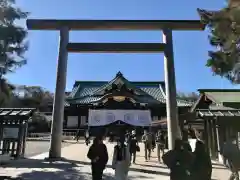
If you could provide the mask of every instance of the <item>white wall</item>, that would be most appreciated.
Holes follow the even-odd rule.
[[[68,116],[67,119],[67,127],[78,127],[78,116]]]

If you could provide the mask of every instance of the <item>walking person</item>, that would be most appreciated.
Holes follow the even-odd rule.
[[[157,155],[159,163],[161,163],[161,156],[165,155],[164,154],[165,144],[165,137],[163,133],[159,130],[156,136],[157,151]]]
[[[239,175],[238,171],[240,167],[240,151],[238,147],[235,138],[237,137],[233,136],[224,144],[223,151],[223,155],[225,159],[226,157],[228,167],[231,172],[231,174],[229,178],[229,180],[239,180]]]
[[[105,168],[108,161],[108,154],[106,146],[103,142],[102,137],[96,137],[94,140],[92,145],[90,147],[87,156],[91,161],[92,175],[92,180],[102,180],[103,172]]]
[[[205,144],[201,141],[197,141],[195,146],[195,150],[193,154],[194,154],[194,160],[192,170],[192,176],[194,180],[211,180],[212,168],[211,158],[209,154],[206,150]]]
[[[87,146],[90,144],[90,137],[89,132],[90,131],[86,130],[85,135],[85,142]]]
[[[138,145],[138,142],[136,136],[136,132],[134,131],[132,131],[132,133],[129,144],[130,156],[131,161],[133,160],[134,165],[136,161],[136,152],[139,151],[140,151],[140,149]]]
[[[131,135],[129,131],[127,131],[125,135],[125,140],[128,144],[130,142],[131,138],[132,133]]]
[[[109,141],[111,144],[114,140],[114,135],[112,131],[110,131],[109,136]]]
[[[150,133],[152,137],[151,136],[152,140],[152,152],[154,152],[154,150],[156,147],[156,142],[155,133],[151,133],[153,132]]]
[[[173,150],[171,150],[164,154],[162,158],[164,163],[167,165],[170,170],[170,180],[191,180],[191,169],[193,162],[193,157],[192,153],[187,150],[184,149],[182,140],[178,139],[175,142],[175,146]]]
[[[77,142],[78,142],[80,138],[80,134],[81,132],[79,128],[76,133],[76,134],[75,138]]]
[[[115,171],[115,180],[127,180],[128,173],[130,165],[130,153],[128,147],[124,144],[125,138],[123,137],[121,137],[118,141],[116,146],[114,148],[113,159],[112,163],[112,167]]]
[[[144,144],[145,157],[145,161],[150,160],[151,156],[152,146],[152,135],[145,130],[144,133],[143,137],[142,135],[142,140]]]

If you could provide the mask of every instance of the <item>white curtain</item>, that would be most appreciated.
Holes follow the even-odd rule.
[[[151,124],[151,114],[149,110],[107,110],[104,109],[100,110],[89,110],[89,126],[103,126],[114,122],[119,120],[128,124],[130,124],[136,126],[150,126]]]

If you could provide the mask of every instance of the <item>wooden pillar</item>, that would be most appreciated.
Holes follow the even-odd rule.
[[[239,148],[239,133],[237,129],[236,134],[236,143]]]
[[[19,124],[18,131],[19,131],[18,134],[17,146],[16,153],[16,158],[20,158],[22,153],[23,138],[24,134],[24,125],[22,121],[19,122],[22,124]],[[9,152],[10,149],[10,142],[12,141],[8,141],[8,143],[7,148]]]
[[[207,152],[209,152],[209,144],[208,131],[208,124],[207,119],[204,119],[204,136],[205,144]]]
[[[220,117],[219,116],[216,120],[217,127],[216,129],[217,135],[217,139],[218,155],[218,161],[224,164],[226,164],[226,161],[222,154],[223,152],[223,148],[225,136],[225,128],[223,124],[222,123],[222,118]]]
[[[57,72],[57,76],[55,94],[54,99],[53,110],[52,121],[51,134],[51,138],[49,154],[49,158],[53,158],[53,159],[62,157],[61,156],[61,149],[62,137],[63,121],[64,111],[65,91],[66,82],[67,68],[67,61],[68,55],[67,46],[69,42],[69,30],[67,27],[63,27],[60,31],[59,55],[58,59]]]
[[[176,90],[175,73],[174,62],[173,45],[172,34],[172,30],[168,29],[164,29],[163,32],[163,43],[165,43],[166,47],[164,53],[164,72],[165,76],[166,96],[166,102],[167,118],[168,138],[168,147],[170,150],[174,148],[174,144],[175,140],[176,139],[181,137],[178,120],[177,104],[176,99]]]
[[[212,136],[213,138],[212,127],[212,120],[210,119],[208,119],[208,138],[209,142],[208,140],[209,146],[209,151],[211,155],[212,158],[214,154],[213,151],[213,140]]]
[[[21,156],[24,157],[25,156],[26,144],[27,138],[28,128],[28,124],[27,120],[24,124],[24,130],[23,141],[22,139],[23,143],[22,152]]]
[[[212,138],[212,142],[213,140],[212,147],[212,156],[215,158],[213,159],[217,158],[217,153],[218,155],[217,151],[218,153],[217,143],[217,139],[216,124],[216,119],[213,119],[212,122],[212,135],[213,133]]]

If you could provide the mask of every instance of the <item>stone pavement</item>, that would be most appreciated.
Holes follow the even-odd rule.
[[[48,153],[44,153],[30,158],[32,159],[21,160],[15,161],[5,166],[0,168],[0,176],[6,176],[17,177],[28,180],[66,180],[74,179],[75,180],[91,180],[91,175],[90,162],[87,158],[86,155],[89,147],[82,143],[76,143],[78,144],[73,144],[62,149],[62,155],[65,159],[61,161],[57,162],[50,162],[44,161],[44,158],[48,156]],[[144,156],[143,147],[141,143],[141,151],[137,155],[136,165],[132,165],[130,169],[129,176],[129,180],[133,180],[141,178],[141,180],[169,180],[169,171],[164,165],[157,163],[156,151],[152,153],[152,159],[148,162],[144,162]],[[229,177],[229,173],[221,164],[214,163],[213,175],[212,179],[219,180],[225,180]],[[104,172],[105,180],[112,180],[113,178],[114,172],[111,168],[112,155],[113,151],[114,144],[107,143],[107,147],[109,152],[109,160],[107,168]]]

